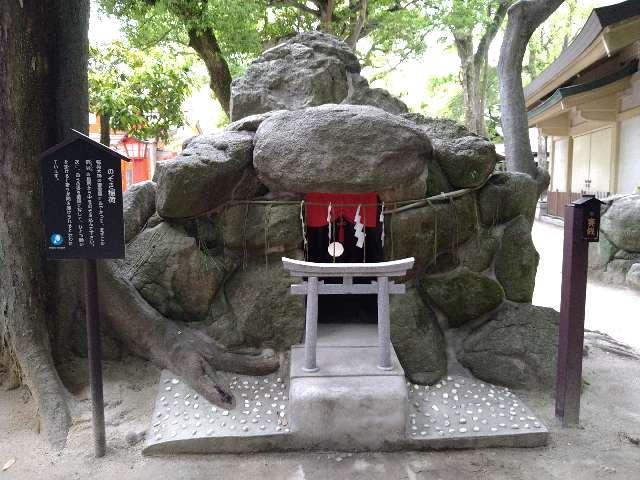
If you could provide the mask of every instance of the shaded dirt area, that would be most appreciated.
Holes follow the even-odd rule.
[[[594,344],[585,360],[585,389],[583,397],[582,427],[578,429],[560,429],[553,416],[553,399],[547,394],[518,392],[552,429],[552,438],[549,447],[530,449],[496,449],[460,451],[388,453],[309,453],[179,456],[157,458],[141,456],[142,443],[130,447],[126,439],[127,433],[147,429],[159,372],[148,363],[132,358],[119,362],[108,362],[105,369],[105,391],[108,446],[107,457],[97,460],[93,459],[90,415],[85,412],[73,426],[67,448],[59,453],[48,452],[37,430],[32,404],[27,393],[21,389],[0,392],[0,467],[13,458],[16,462],[5,472],[0,471],[0,479],[128,479],[168,478],[247,479],[431,479],[456,480],[465,478],[484,479],[630,479],[640,479],[640,447],[632,442],[640,437],[640,361],[604,352]],[[82,409],[88,409],[87,385],[76,385],[73,389]],[[76,378],[85,375],[84,361],[73,364]]]

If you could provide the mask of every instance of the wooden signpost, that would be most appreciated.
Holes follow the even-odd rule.
[[[72,129],[72,134],[68,139],[44,152],[40,158],[43,195],[43,216],[46,256],[51,259],[85,259],[85,283],[86,313],[95,452],[96,457],[104,456],[106,448],[103,393],[99,306],[96,259],[124,258],[125,249],[121,179],[121,161],[130,159]]]
[[[592,195],[586,195],[565,207],[564,239],[559,338],[556,383],[556,416],[562,420],[563,426],[575,426],[579,424],[580,397],[581,393],[583,344],[588,258],[588,243],[599,241],[599,230],[601,202]]]

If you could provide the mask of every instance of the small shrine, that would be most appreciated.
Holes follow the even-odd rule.
[[[429,118],[409,112],[404,104],[384,90],[371,88],[361,74],[357,58],[346,44],[326,34],[315,32],[296,36],[262,54],[232,86],[231,122],[224,130],[188,139],[179,157],[158,163],[153,181],[133,185],[124,195],[126,258],[103,265],[100,274],[107,337],[113,334],[129,351],[158,363],[163,369],[145,453],[230,452],[306,449],[380,450],[544,445],[549,437],[545,426],[510,389],[552,388],[559,316],[554,310],[531,305],[538,260],[531,233],[539,187],[528,175],[495,171],[499,157],[490,141],[449,120]]]

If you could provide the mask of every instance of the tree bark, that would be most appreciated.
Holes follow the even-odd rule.
[[[488,50],[507,13],[509,7],[514,0],[502,0],[495,12],[489,12],[491,19],[484,32],[474,53],[473,32],[461,32],[453,29],[454,42],[461,63],[460,80],[463,90],[465,125],[470,131],[482,136],[487,136],[487,131],[485,117],[486,89],[486,80],[488,64]]]
[[[542,23],[562,4],[564,0],[521,0],[509,8],[507,24],[501,48],[498,69],[501,102],[502,126],[505,143],[505,153],[508,170],[527,173],[535,178],[539,178],[539,171],[536,167],[530,145],[527,116],[522,79],[522,63],[528,42],[537,27]]]
[[[479,82],[475,71],[473,59],[473,39],[471,35],[467,35],[454,32],[454,40],[456,48],[460,61],[460,81],[463,91],[464,115],[464,121],[465,125],[470,131],[480,134],[476,129],[477,122],[475,116],[477,109],[475,105],[481,95],[478,91],[479,86]]]
[[[105,113],[100,113],[100,141],[103,145],[110,146],[111,142],[110,141],[110,120],[111,118],[109,114]]]
[[[353,26],[347,42],[354,51],[355,51],[358,41],[361,37],[362,32],[365,25],[367,21],[368,15],[368,0],[359,0],[357,17]]]
[[[226,114],[230,116],[231,85],[232,77],[226,60],[219,46],[215,33],[212,28],[209,27],[203,30],[190,29],[188,33],[189,37],[189,44],[204,62],[208,71],[210,79],[210,87]]]
[[[332,25],[333,13],[335,6],[335,0],[321,0],[316,2],[319,8],[320,12],[320,30],[326,33],[332,33]]]
[[[71,419],[69,395],[61,382],[53,361],[47,327],[47,292],[51,290],[46,281],[40,211],[40,172],[38,154],[62,138],[69,126],[86,130],[88,106],[86,67],[89,2],[84,0],[62,1],[42,2],[35,0],[6,0],[0,3],[0,87],[0,124],[7,128],[0,138],[0,223],[0,357],[11,359],[8,368],[18,372],[33,396],[39,414],[41,426],[51,444],[58,449],[64,446]]]

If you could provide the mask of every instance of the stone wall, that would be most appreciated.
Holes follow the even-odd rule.
[[[530,236],[538,192],[535,182],[525,174],[493,173],[498,158],[493,144],[452,121],[407,114],[407,106],[384,90],[372,89],[360,75],[358,60],[346,44],[322,33],[301,34],[263,53],[232,86],[232,123],[223,131],[191,138],[176,159],[159,163],[154,183],[127,191],[128,246],[122,273],[149,303],[165,316],[204,331],[230,349],[265,347],[283,351],[302,340],[305,312],[302,298],[288,293],[291,282],[281,265],[280,256],[304,258],[299,203],[305,192],[378,192],[385,204],[385,257],[390,258],[416,257],[416,266],[407,279],[408,293],[392,298],[392,340],[408,376],[417,383],[434,383],[447,372],[446,330],[461,338],[457,359],[481,379],[513,386],[548,387],[552,382],[558,318],[555,311],[530,305],[539,258]],[[148,209],[149,196],[154,197],[155,209]]]

